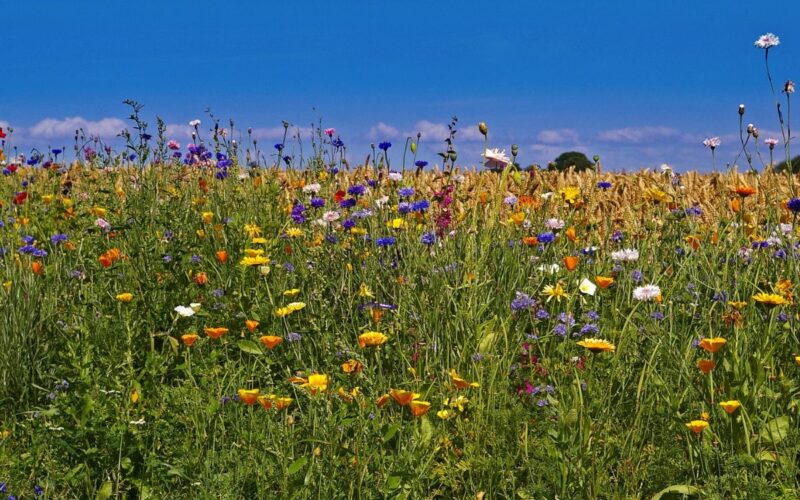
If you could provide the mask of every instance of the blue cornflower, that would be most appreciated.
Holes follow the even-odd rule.
[[[385,152],[393,145],[389,142],[385,141],[379,144],[379,148]]]
[[[26,235],[21,237],[21,240],[25,243],[29,245],[33,244],[35,240],[34,236]]]
[[[379,238],[375,240],[376,245],[380,247],[386,247],[394,245],[396,242],[396,238],[392,237],[382,237],[384,238]]]
[[[43,495],[44,491],[42,487],[38,485],[35,485],[34,488],[34,493],[36,497]]]
[[[787,202],[787,207],[792,213],[796,214],[800,213],[800,198],[794,197]]]
[[[433,245],[436,239],[436,237],[434,233],[427,232],[429,233],[424,233],[421,237],[421,243],[427,246],[429,246]]]
[[[503,203],[509,206],[511,206],[516,205],[518,201],[518,198],[512,194],[505,197]]]
[[[56,148],[51,150],[52,154],[55,154],[53,155],[57,156],[62,153],[62,149]]]
[[[685,210],[686,215],[695,216],[701,216],[703,213],[702,209],[698,203],[694,203],[693,206],[686,209]]]
[[[374,179],[368,179],[367,182],[368,186],[373,188],[377,186],[378,185],[378,181]]]
[[[360,196],[364,194],[366,189],[363,185],[354,185],[347,189],[348,194],[349,194],[353,196]]]
[[[311,199],[310,203],[311,207],[316,209],[324,207],[326,202],[325,199],[319,197],[315,197]]]
[[[607,181],[601,181],[597,183],[597,187],[602,190],[607,190],[611,188],[612,187],[612,183]]]
[[[639,270],[634,270],[632,274],[632,280],[637,283],[640,283],[643,279],[643,275],[641,271]]]
[[[548,244],[554,241],[555,237],[554,233],[550,232],[542,232],[544,233],[539,233],[537,236],[538,242],[544,244]]]
[[[562,323],[558,323],[553,329],[553,333],[557,335],[562,337],[566,336],[567,332],[567,326]]]
[[[51,236],[50,240],[53,245],[57,245],[64,242],[68,241],[68,239],[67,235],[59,233],[52,236]]]
[[[402,202],[398,204],[398,212],[401,214],[406,214],[411,210],[411,206],[410,203],[406,202]]]
[[[285,339],[289,342],[297,342],[301,340],[303,336],[299,333],[295,332],[290,332],[286,335]]]
[[[356,199],[352,198],[346,198],[348,199],[344,199],[339,203],[340,207],[344,209],[351,208],[357,204],[357,203]]]
[[[344,142],[340,139],[338,138],[334,140],[330,143],[336,148],[340,148],[344,146]]]
[[[660,311],[655,311],[650,314],[651,318],[657,321],[662,321],[665,317],[665,315]]]
[[[535,318],[538,320],[545,320],[549,318],[550,316],[549,312],[544,309],[539,309],[535,314]]]
[[[281,151],[284,149],[284,144],[278,143],[279,144],[275,144],[274,147],[276,150]]]
[[[349,219],[345,219],[342,223],[343,228],[347,230],[352,229],[356,224],[355,220],[351,218],[347,218]]]
[[[416,212],[422,212],[426,210],[430,207],[430,203],[426,200],[418,200],[420,201],[413,202],[411,205],[411,211]]]
[[[325,236],[325,240],[329,243],[331,244],[335,244],[339,241],[338,240],[335,234],[330,233]]]
[[[621,230],[616,230],[612,233],[611,237],[611,241],[615,243],[618,243],[624,240],[624,235]]]
[[[415,166],[421,169],[428,165],[428,162],[426,161],[419,160],[415,162]]]
[[[414,195],[416,190],[412,187],[405,187],[400,189],[399,189],[398,193],[401,198],[408,198]]]
[[[545,399],[541,399],[536,402],[538,407],[544,407],[549,405],[549,402]]]
[[[580,329],[579,334],[580,336],[591,335],[595,335],[599,333],[600,329],[596,324],[592,323],[587,323]]]
[[[549,384],[545,386],[545,392],[549,394],[554,394],[555,392],[555,388],[551,385]]]

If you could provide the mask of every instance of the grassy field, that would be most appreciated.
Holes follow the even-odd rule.
[[[3,491],[27,499],[42,491],[47,498],[244,498],[271,497],[609,498],[691,494],[714,498],[794,498],[798,495],[799,314],[793,296],[798,279],[796,215],[800,209],[784,175],[619,174],[524,172],[390,172],[386,167],[336,171],[225,168],[226,176],[217,176],[219,159],[197,165],[97,168],[81,165],[20,168],[1,178],[0,277],[0,480]]]

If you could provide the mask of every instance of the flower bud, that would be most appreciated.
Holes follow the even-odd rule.
[[[789,80],[788,79],[786,83],[785,83],[783,92],[787,94],[791,94],[795,92],[795,85],[793,81]]]
[[[759,131],[757,127],[753,127],[752,135],[756,140],[759,136]]]
[[[745,111],[745,106],[744,104],[740,104],[738,108],[738,113],[740,116],[744,115]]]
[[[412,141],[410,144],[410,149],[413,154],[416,154],[417,150],[417,143]]]
[[[593,157],[593,161],[596,163],[600,161],[600,156],[598,155],[594,155]]]
[[[755,128],[753,124],[751,122],[747,127],[747,133],[752,135]]]
[[[486,123],[484,122],[480,122],[478,125],[479,131],[480,131],[482,135],[486,136],[488,133],[488,127]]]
[[[457,158],[457,154],[455,150],[451,150],[450,152],[449,150],[449,158],[451,162],[455,162]]]
[[[511,150],[512,156],[516,157],[518,155],[519,151],[519,147],[516,143],[511,146]]]

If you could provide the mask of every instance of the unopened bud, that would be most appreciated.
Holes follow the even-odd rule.
[[[417,143],[412,141],[410,144],[410,149],[413,154],[416,154],[417,148]]]
[[[744,104],[740,104],[738,108],[738,113],[740,116],[744,115],[745,111],[745,106]]]
[[[457,154],[455,150],[451,150],[449,153],[449,158],[451,162],[455,162],[457,158]]]
[[[753,134],[753,132],[755,128],[753,124],[751,122],[749,125],[748,123],[747,130],[748,134]]]
[[[486,136],[488,133],[488,127],[486,123],[484,122],[480,122],[478,125],[479,131],[480,131],[482,135]]]
[[[759,136],[759,131],[757,127],[753,127],[752,135],[756,140]]]
[[[598,155],[594,155],[593,157],[593,161],[596,163],[600,161],[600,156]]]
[[[517,156],[519,151],[519,147],[517,144],[513,144],[511,147],[511,152],[514,157],[516,157]]]

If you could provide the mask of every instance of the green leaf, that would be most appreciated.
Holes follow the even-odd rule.
[[[777,444],[784,440],[788,436],[791,423],[789,417],[784,415],[785,416],[778,417],[766,423],[762,430],[761,437],[762,440],[770,444]]]
[[[383,441],[386,442],[390,441],[397,433],[401,426],[397,424],[393,424],[386,430],[383,436]]]
[[[111,481],[106,481],[98,491],[96,495],[96,500],[106,500],[110,498],[113,494],[113,486]]]
[[[263,351],[261,349],[258,344],[253,341],[249,340],[240,340],[236,342],[238,346],[241,350],[250,354],[258,355],[262,355]]]
[[[296,473],[304,467],[308,461],[308,457],[301,457],[293,462],[288,469],[288,474],[291,475]]]
[[[669,493],[673,493],[681,495],[698,495],[700,491],[698,488],[690,485],[672,485],[662,490],[655,495],[651,500],[658,500],[664,495]]]
[[[420,423],[421,423],[420,428],[420,436],[421,440],[427,443],[432,439],[433,435],[433,427],[430,420],[427,416],[422,416]]]
[[[402,480],[401,476],[397,476],[395,475],[393,476],[389,476],[387,480],[386,485],[387,489],[392,490],[397,489],[400,485]]]

